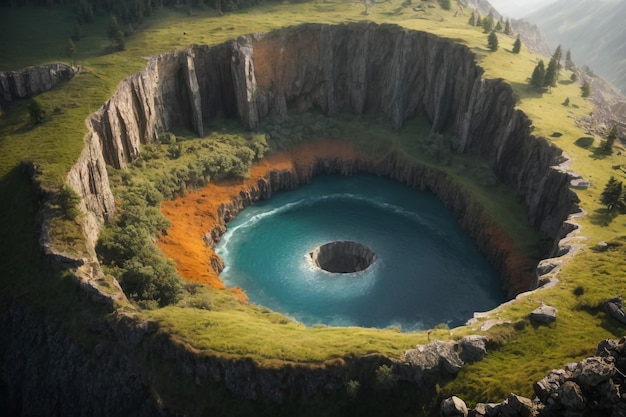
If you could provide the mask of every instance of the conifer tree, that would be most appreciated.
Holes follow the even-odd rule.
[[[557,81],[560,75],[561,63],[563,56],[562,49],[561,45],[558,45],[552,57],[552,60],[554,60],[556,64],[556,73],[555,82]]]
[[[565,64],[565,68],[568,70],[572,70],[575,66],[572,60],[571,54],[571,50],[568,49],[566,53]]]
[[[498,21],[495,27],[495,31],[502,31],[503,29],[502,25],[500,21]]]
[[[125,35],[121,30],[119,26],[118,22],[115,16],[111,16],[111,20],[110,20],[107,34],[109,38],[115,45],[117,50],[125,50]]]
[[[489,33],[493,31],[494,25],[494,20],[493,15],[491,12],[489,15],[482,20],[482,24],[484,31],[484,33]]]
[[[544,84],[545,76],[545,65],[543,61],[544,60],[540,60],[536,66],[531,77],[530,83],[534,88],[539,89],[543,88]]]
[[[518,54],[520,53],[522,44],[520,40],[519,35],[514,43],[512,51],[513,53]]]
[[[558,65],[553,57],[548,64],[545,74],[544,81],[544,87],[548,87],[548,88],[556,86],[556,84],[558,77],[558,73],[557,69]]]
[[[33,99],[29,105],[29,113],[31,120],[34,124],[39,124],[45,119],[46,113],[41,104],[37,99]]]
[[[74,66],[73,56],[74,56],[76,52],[76,48],[73,40],[70,38],[68,42],[67,50],[66,51],[71,60],[71,66]]]
[[[613,148],[612,150],[614,144],[617,139],[617,129],[616,125],[613,125],[609,131],[602,146],[603,150],[608,153],[612,153]]]
[[[495,32],[496,31],[492,31],[488,37],[488,46],[489,50],[493,52],[497,51],[499,44],[498,38]]]
[[[442,9],[446,10],[450,10],[451,8],[451,0],[439,0],[439,3]]]
[[[512,35],[512,29],[509,20],[507,19],[505,24],[504,33],[509,36]]]
[[[591,86],[588,81],[585,80],[581,88],[581,96],[584,98],[589,97],[591,94]]]
[[[601,195],[601,203],[606,206],[609,211],[613,211],[614,208],[617,208],[623,205],[623,185],[621,181],[616,180],[614,176],[611,176],[604,189]]]

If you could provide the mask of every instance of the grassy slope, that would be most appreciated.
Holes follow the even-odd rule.
[[[1,228],[27,247],[23,252],[9,240],[4,240],[0,267],[2,288],[7,293],[27,294],[48,307],[56,305],[55,297],[41,297],[40,285],[48,281],[42,274],[43,269],[29,261],[36,253],[36,228],[32,227],[33,205],[16,205],[28,200],[24,180],[13,172],[20,159],[28,158],[39,162],[43,170],[42,181],[46,186],[57,187],[81,150],[85,117],[108,98],[121,78],[144,68],[143,56],[166,52],[195,43],[215,44],[250,31],[264,31],[287,24],[316,21],[333,22],[363,20],[362,7],[352,4],[311,2],[297,5],[273,4],[216,18],[209,9],[190,15],[163,9],[146,21],[146,26],[127,41],[127,51],[108,55],[99,54],[108,42],[103,36],[107,21],[103,17],[94,25],[85,27],[75,60],[90,71],[40,97],[46,109],[60,108],[62,112],[35,129],[29,126],[26,106],[22,103],[0,118],[0,171],[3,196],[14,196],[15,205],[6,197],[0,208]],[[591,353],[596,341],[620,333],[601,314],[589,313],[586,307],[595,307],[602,298],[623,292],[624,285],[619,278],[624,268],[622,248],[618,247],[611,252],[597,253],[587,248],[561,274],[562,285],[555,289],[541,292],[514,305],[499,309],[497,316],[515,321],[523,317],[542,300],[559,308],[560,320],[548,329],[529,326],[517,333],[500,328],[494,332],[511,339],[502,349],[495,350],[481,363],[467,367],[448,390],[485,400],[498,400],[510,390],[529,395],[530,384],[548,370]],[[375,5],[367,19],[399,23],[410,28],[425,30],[465,43],[477,53],[488,77],[502,77],[510,80],[521,100],[520,107],[530,115],[539,134],[548,135],[555,131],[564,133],[555,142],[576,159],[572,168],[593,181],[592,189],[579,193],[584,208],[591,214],[581,222],[591,247],[600,240],[614,241],[623,235],[623,221],[605,215],[598,204],[598,196],[609,175],[614,174],[624,180],[624,172],[610,168],[623,163],[622,156],[599,157],[593,149],[583,149],[573,143],[584,135],[567,116],[587,114],[592,109],[579,97],[577,85],[562,85],[542,97],[526,88],[526,78],[531,72],[536,59],[525,51],[519,55],[510,54],[512,40],[500,36],[501,49],[492,55],[485,50],[486,36],[466,24],[467,14],[454,19],[451,13],[431,8],[426,15],[400,8],[399,0]],[[3,27],[13,29],[2,31],[0,62],[13,68],[45,62],[67,61],[63,52],[72,26],[64,10],[3,10],[0,17]],[[199,346],[219,350],[230,350],[232,345],[214,346],[206,334],[199,332],[194,315],[185,316],[185,309],[170,308],[152,312],[167,327],[176,322],[179,334],[196,334]],[[328,341],[329,333],[341,333],[325,357],[332,357],[346,351],[345,341],[352,336],[349,330],[317,329],[309,331],[291,323],[274,326],[284,328],[288,337],[307,335],[313,341]],[[401,335],[391,332],[359,331],[368,339],[375,334],[380,343],[375,349],[393,355],[411,344],[423,342],[423,335]],[[259,343],[247,329],[268,320],[268,314],[261,311],[247,317],[232,333],[241,335],[247,345]],[[315,350],[300,351],[288,349],[294,359],[323,360]],[[259,355],[281,359],[286,349],[268,347],[269,351]],[[37,49],[32,42],[43,38],[50,42],[44,53],[31,53]],[[206,324],[218,316],[219,312],[202,312]],[[585,293],[576,299],[571,292],[577,286],[583,286]],[[499,207],[491,211],[507,219],[507,208]],[[45,288],[63,299],[67,291],[54,288]],[[560,106],[566,96],[580,108]],[[526,226],[511,224],[523,233]],[[473,330],[461,329],[458,334]]]

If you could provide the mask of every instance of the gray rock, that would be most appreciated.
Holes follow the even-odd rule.
[[[500,411],[500,415],[503,417],[531,417],[534,413],[534,407],[532,402],[530,399],[516,395],[511,393],[508,397],[502,404]]]
[[[584,409],[585,405],[585,400],[583,396],[580,388],[575,382],[571,381],[566,381],[559,387],[558,392],[560,402],[564,408],[571,410],[580,410]]]
[[[574,380],[583,388],[595,387],[600,384],[609,380],[616,372],[615,367],[613,363],[608,363],[604,358],[596,357],[591,357],[585,359],[579,363],[573,375]]]
[[[542,305],[530,313],[530,319],[536,322],[544,324],[551,323],[555,321],[557,317],[557,309],[553,307],[545,305]]]
[[[442,417],[468,417],[468,409],[464,401],[459,398],[455,396],[453,396],[442,401],[440,409]]]
[[[61,82],[71,80],[78,71],[78,69],[61,63],[56,63],[47,65],[32,67],[17,71],[12,71],[0,72],[0,104],[7,104],[19,99],[28,98],[49,90]]]
[[[466,363],[471,363],[479,361],[483,359],[487,354],[486,344],[488,339],[484,336],[475,335],[471,335],[463,338],[458,342],[461,348],[461,351],[459,355],[461,360]]]

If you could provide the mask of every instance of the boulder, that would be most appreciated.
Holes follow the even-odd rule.
[[[442,417],[459,417],[457,416],[468,417],[468,409],[464,401],[456,396],[453,396],[442,401],[440,409]]]
[[[511,393],[508,397],[502,404],[500,411],[500,415],[503,417],[529,417],[534,415],[534,407],[532,402],[530,399],[516,395]]]
[[[579,363],[573,374],[574,379],[583,389],[595,387],[609,380],[616,372],[615,366],[612,362],[608,362],[607,359],[598,357],[591,357],[585,359]]]
[[[559,387],[558,391],[559,399],[563,407],[568,410],[580,410],[584,409],[585,405],[585,400],[583,396],[582,392],[580,388],[575,382],[571,381],[567,381]]]
[[[553,307],[546,305],[542,305],[530,313],[530,317],[534,322],[539,323],[546,324],[551,323],[555,321],[557,317],[557,309]]]
[[[476,362],[482,360],[486,356],[487,352],[486,345],[488,339],[484,336],[475,335],[471,335],[463,338],[458,342],[461,348],[461,351],[459,355],[461,360],[466,363],[471,363]]]

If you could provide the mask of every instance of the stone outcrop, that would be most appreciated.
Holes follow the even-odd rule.
[[[315,265],[322,270],[332,273],[352,273],[362,271],[370,267],[376,261],[377,256],[371,249],[364,245],[357,242],[347,241],[335,241],[321,245],[310,253],[309,256]]]
[[[543,305],[533,310],[530,314],[530,319],[537,323],[547,324],[556,321],[557,315],[557,309],[553,307],[547,305]]]
[[[19,99],[28,98],[51,89],[60,82],[67,81],[74,77],[79,69],[60,63],[35,67],[31,67],[17,71],[10,71],[0,72],[0,105],[6,105]]]
[[[458,341],[434,341],[406,351],[398,363],[397,371],[400,380],[408,381],[418,385],[422,385],[430,381],[436,380],[439,375],[444,374],[450,376],[455,376],[465,363],[472,363],[481,360],[487,353],[486,347],[487,337],[474,335],[465,337]]]
[[[512,394],[501,404],[478,404],[468,415],[477,417],[490,416],[536,416],[540,417],[561,416],[581,417],[588,416],[619,416],[626,415],[626,402],[623,397],[624,384],[626,379],[626,337],[619,340],[604,340],[598,344],[595,356],[587,358],[578,363],[567,364],[564,369],[553,370],[544,378],[534,384],[535,399],[533,400]]]

